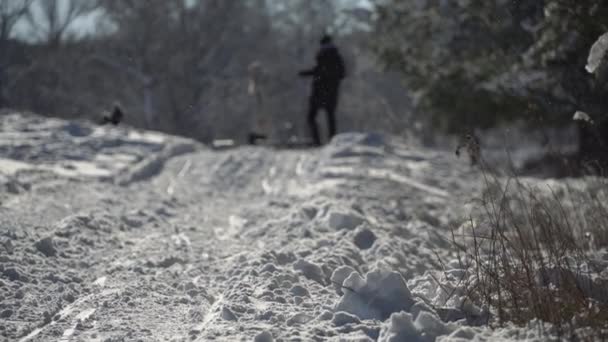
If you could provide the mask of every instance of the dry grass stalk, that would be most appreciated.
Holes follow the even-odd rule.
[[[512,176],[502,180],[485,170],[484,175],[486,186],[483,195],[478,200],[480,212],[466,224],[468,231],[452,232],[452,239],[462,266],[466,268],[468,296],[471,301],[491,308],[494,318],[491,323],[501,325],[509,322],[524,325],[534,319],[554,324],[560,335],[575,338],[574,329],[587,326],[593,331],[592,338],[606,338],[608,329],[608,283],[603,283],[596,278],[602,270],[591,256],[599,249],[608,247],[608,185],[603,179],[587,179],[583,190],[574,188],[567,180],[559,189],[549,185],[545,188],[534,186],[524,179]]]

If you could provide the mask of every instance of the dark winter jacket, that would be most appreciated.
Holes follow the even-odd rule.
[[[313,89],[312,98],[319,97],[325,98],[328,97],[337,97],[338,88],[341,80],[345,77],[345,68],[343,59],[337,48],[332,44],[323,44],[316,57],[316,66],[311,69],[302,71],[298,74],[302,76],[313,76]]]

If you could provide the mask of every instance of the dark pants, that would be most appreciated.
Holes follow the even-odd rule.
[[[313,95],[309,103],[308,122],[311,133],[312,140],[314,145],[319,146],[321,145],[321,141],[319,131],[316,120],[317,115],[320,109],[325,109],[327,116],[329,139],[331,139],[336,133],[336,119],[335,114],[337,106],[337,88],[335,92],[331,92],[330,96],[324,96],[320,98]]]

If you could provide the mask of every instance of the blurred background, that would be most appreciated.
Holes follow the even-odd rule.
[[[250,127],[254,101],[248,93],[248,66],[257,61],[263,69],[260,81],[265,97],[264,112],[273,119],[275,131],[288,128],[301,137],[307,135],[305,120],[309,81],[296,77],[299,70],[313,66],[320,35],[330,32],[346,60],[348,77],[343,84],[338,114],[339,131],[377,131],[415,137],[429,145],[437,144],[439,135],[475,129],[490,129],[506,125],[539,131],[542,139],[552,139],[554,130],[571,128],[574,111],[583,111],[601,124],[607,102],[604,68],[598,68],[591,73],[585,68],[591,46],[608,28],[608,5],[601,1],[555,0],[411,0],[67,0],[0,0],[0,106],[60,117],[97,120],[102,111],[119,102],[125,113],[125,121],[133,126],[187,136],[205,142],[224,137],[243,142]]]
[[[236,1],[214,0],[0,0],[0,33],[2,106],[65,118],[97,118],[104,109],[110,109],[114,102],[120,103],[125,113],[125,121],[133,126],[187,136],[206,142],[220,138],[244,140],[250,128],[252,112],[256,109],[248,90],[248,66],[257,60],[262,66],[261,87],[264,91],[264,108],[278,130],[288,126],[298,135],[308,135],[305,117],[310,81],[296,76],[299,70],[312,67],[321,36],[327,32],[334,36],[348,64],[348,80],[344,83],[340,114],[341,130],[379,130],[397,133],[407,127],[404,117],[410,111],[408,93],[396,73],[384,73],[370,47],[372,34],[371,3],[355,1],[299,0],[240,0]]]

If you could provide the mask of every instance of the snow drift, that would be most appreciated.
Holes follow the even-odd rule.
[[[0,180],[0,334],[10,341],[131,341],[238,341],[308,340],[383,341],[542,340],[535,327],[493,329],[477,326],[487,319],[488,310],[464,302],[464,290],[455,279],[463,272],[456,263],[439,264],[438,260],[450,260],[449,226],[460,223],[468,214],[464,204],[481,190],[478,172],[449,153],[407,145],[397,138],[365,133],[341,134],[323,149],[281,151],[247,146],[218,152],[186,139],[125,128],[96,127],[85,122],[72,122],[15,114],[2,117]]]

